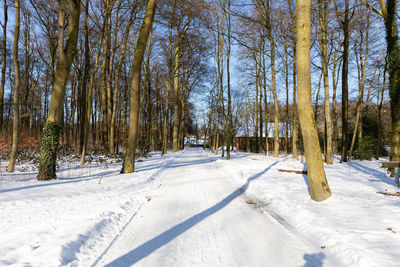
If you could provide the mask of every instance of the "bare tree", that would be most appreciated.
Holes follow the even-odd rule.
[[[15,29],[14,33],[13,54],[13,58],[15,82],[14,88],[13,107],[13,139],[9,163],[7,171],[10,172],[14,172],[15,165],[17,154],[18,145],[19,139],[19,130],[20,114],[19,107],[20,103],[19,103],[20,77],[20,66],[18,56],[18,52],[20,29],[20,0],[15,0]]]
[[[64,33],[66,10],[66,0],[61,0],[59,6],[59,20],[58,43],[59,55],[58,55],[56,71],[54,81],[49,113],[47,119],[45,127],[43,129],[43,133],[39,165],[39,171],[37,177],[38,180],[48,180],[56,178],[56,155],[59,142],[59,134],[61,129],[63,108],[65,95],[65,90],[72,62],[74,58],[76,51],[79,28],[80,8],[81,3],[80,0],[69,0],[70,12],[70,20],[69,20],[66,40],[64,42]]]
[[[400,50],[398,36],[397,13],[398,0],[387,0],[385,4],[384,0],[379,1],[380,6],[380,10],[375,9],[375,8],[367,3],[366,0],[362,0],[363,3],[373,11],[383,17],[385,23],[387,47],[388,61],[387,63],[389,76],[389,90],[391,114],[391,136],[390,159],[392,161],[400,161]],[[394,175],[393,170],[392,173]]]
[[[311,29],[310,24],[311,0],[297,0],[296,3],[297,18],[296,22],[297,38],[296,54],[297,62],[298,103],[299,116],[304,145],[305,154],[307,165],[307,173],[309,188],[309,192],[312,199],[316,201],[323,201],[331,196],[331,192],[325,175],[323,163],[313,111],[311,99],[311,82],[310,59],[310,36]]]
[[[131,69],[132,76],[131,85],[130,107],[129,128],[128,137],[125,156],[123,166],[121,173],[130,173],[134,172],[135,154],[138,131],[139,111],[140,99],[139,95],[140,85],[140,77],[142,64],[146,48],[147,40],[153,23],[156,6],[156,0],[148,0],[147,5],[146,12],[139,34],[135,50],[133,63]]]

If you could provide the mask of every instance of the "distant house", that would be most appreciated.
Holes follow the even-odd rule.
[[[235,136],[236,144],[236,149],[244,151],[258,152],[265,149],[265,143],[266,139],[265,130],[265,125],[263,125],[262,136],[256,137],[254,127],[253,125],[242,125],[238,130]],[[286,130],[286,123],[280,122],[279,127],[280,151],[284,151],[286,140],[285,136]],[[274,123],[268,123],[268,149],[269,151],[273,150],[274,140],[274,131],[275,127]],[[288,149],[291,150],[291,145],[292,129],[290,124],[287,124],[288,134]]]

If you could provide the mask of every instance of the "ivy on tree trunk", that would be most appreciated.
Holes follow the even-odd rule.
[[[43,135],[41,147],[41,151],[39,165],[39,172],[36,180],[47,180],[56,179],[56,161],[53,159],[56,159],[56,155],[59,142],[60,128],[55,122],[47,121],[43,130]]]

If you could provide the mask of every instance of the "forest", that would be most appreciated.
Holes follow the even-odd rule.
[[[56,179],[57,155],[69,153],[81,157],[80,166],[84,165],[89,154],[123,158],[122,173],[135,172],[135,158],[144,156],[152,151],[158,151],[163,155],[181,150],[187,145],[197,145],[230,159],[231,150],[235,150],[241,128],[248,143],[244,150],[261,153],[273,152],[273,157],[289,153],[294,159],[303,154],[307,161],[311,197],[320,202],[331,195],[322,163],[331,164],[336,154],[343,163],[354,159],[369,160],[389,155],[391,161],[400,161],[400,55],[397,31],[398,16],[397,1],[341,0],[184,0],[58,0],[3,0],[1,17],[0,156],[8,162],[7,172],[13,172],[16,163],[32,156],[38,158],[37,180]]]

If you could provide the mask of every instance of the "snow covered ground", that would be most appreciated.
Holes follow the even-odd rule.
[[[400,197],[384,195],[376,192],[393,193],[400,191],[393,187],[393,180],[384,175],[384,170],[378,167],[378,161],[357,161],[329,166],[325,168],[329,184],[333,193],[331,198],[321,203],[311,202],[307,190],[306,175],[282,172],[278,170],[304,170],[304,164],[289,157],[274,158],[270,156],[268,161],[260,154],[234,153],[231,162],[201,149],[193,148],[163,157],[157,154],[136,163],[136,172],[132,174],[119,174],[121,163],[97,160],[80,169],[78,160],[60,164],[58,179],[48,182],[33,181],[36,175],[31,166],[18,166],[19,172],[12,174],[5,173],[5,161],[0,164],[0,265],[29,266],[129,266],[133,264],[145,266],[398,266],[400,259]]]

